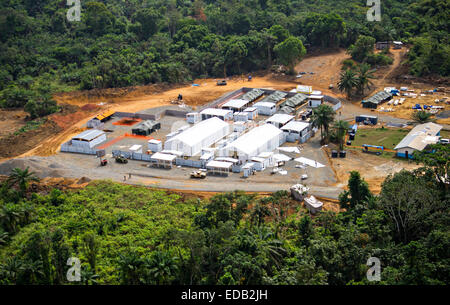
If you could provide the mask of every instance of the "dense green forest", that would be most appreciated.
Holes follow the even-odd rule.
[[[382,22],[367,22],[366,17],[368,9],[365,0],[224,0],[217,1],[203,0],[128,0],[81,1],[81,22],[68,22],[66,15],[69,8],[64,0],[5,0],[0,2],[0,105],[4,107],[23,107],[29,102],[27,109],[31,117],[44,116],[57,110],[56,104],[51,100],[51,92],[80,89],[105,88],[164,82],[182,82],[205,76],[219,77],[270,68],[274,63],[290,66],[304,54],[303,46],[322,49],[339,47],[355,49],[354,45],[360,37],[370,37],[376,40],[401,40],[412,44],[409,60],[412,73],[419,75],[438,74],[448,77],[450,69],[449,20],[450,3],[446,0],[401,1],[382,0]],[[372,57],[367,60],[373,64],[382,63],[387,59]],[[291,52],[294,41],[297,54]]]
[[[240,192],[224,193],[205,200],[138,186],[128,186],[108,181],[91,182],[85,189],[61,192],[58,188],[42,194],[34,192],[31,182],[35,178],[30,171],[16,169],[2,184],[0,190],[0,284],[67,284],[68,257],[78,257],[81,262],[81,281],[74,284],[274,284],[328,284],[332,285],[385,284],[448,284],[450,272],[450,241],[448,176],[450,147],[436,144],[433,153],[422,153],[414,155],[425,166],[413,172],[403,171],[387,177],[379,195],[372,194],[358,172],[352,172],[348,184],[348,190],[340,195],[341,213],[322,212],[313,217],[285,191],[279,191],[267,197]],[[381,263],[381,282],[369,282],[366,278],[368,257],[377,257]]]

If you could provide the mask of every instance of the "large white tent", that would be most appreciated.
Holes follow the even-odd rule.
[[[254,128],[231,143],[219,152],[221,155],[226,156],[234,155],[236,153],[241,161],[245,161],[257,156],[263,152],[269,152],[274,150],[282,144],[283,138],[283,133],[281,130],[270,124],[267,124]]]
[[[198,123],[192,127],[184,131],[165,142],[164,149],[167,150],[173,150],[182,152],[186,156],[194,156],[201,153],[202,149],[210,146],[229,134],[230,129],[229,124],[216,117],[214,117]]]

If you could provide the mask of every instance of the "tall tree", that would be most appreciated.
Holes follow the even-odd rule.
[[[30,172],[28,167],[24,170],[22,170],[18,168],[14,168],[7,181],[12,186],[17,184],[22,195],[27,191],[28,185],[30,181],[38,181],[40,180],[36,177],[34,172]]]
[[[358,74],[356,79],[357,83],[356,86],[360,95],[364,95],[365,88],[370,89],[370,85],[372,85],[371,79],[374,79],[375,77],[373,73],[374,72],[370,70],[370,65],[363,63],[358,68]]]
[[[321,142],[323,143],[328,141],[329,133],[329,127],[332,122],[333,122],[335,114],[335,112],[331,106],[324,104],[322,104],[313,110],[312,120],[313,124],[314,125],[320,128],[321,132]]]
[[[349,69],[348,69],[340,73],[340,80],[338,84],[338,88],[341,92],[345,92],[347,96],[347,98],[351,98],[352,91],[357,85],[358,81],[356,75],[356,74],[353,70]]]
[[[343,149],[345,136],[349,128],[349,124],[347,121],[339,120],[337,121],[335,121],[334,126],[339,142],[339,147],[342,152]]]
[[[274,50],[277,54],[278,58],[282,64],[288,66],[290,75],[295,73],[295,66],[303,57],[306,53],[306,50],[302,42],[298,37],[291,36],[275,46]]]

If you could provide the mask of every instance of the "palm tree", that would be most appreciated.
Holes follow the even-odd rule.
[[[34,172],[30,172],[28,167],[24,170],[22,170],[18,168],[13,169],[7,180],[9,185],[12,186],[17,184],[19,187],[21,194],[24,194],[28,187],[28,183],[31,181],[39,181],[39,178],[36,177]]]
[[[22,215],[20,207],[11,203],[9,203],[2,206],[0,212],[0,222],[6,230],[10,233],[15,233],[17,230],[17,225],[19,225],[21,218],[22,220]]]
[[[12,256],[14,257],[7,257],[3,264],[1,265],[0,266],[0,275],[5,279],[11,283],[13,284],[17,284],[17,281],[19,277],[23,270],[23,263],[21,259],[16,256]]]
[[[340,73],[340,80],[338,84],[338,89],[342,92],[346,92],[347,96],[347,98],[350,98],[353,88],[357,87],[358,81],[358,80],[354,71],[350,69],[348,69]]]
[[[324,140],[328,139],[328,135],[329,125],[333,122],[335,114],[335,112],[331,106],[324,104],[321,105],[315,109],[313,111],[312,121],[313,125],[319,127],[321,131],[321,143],[325,142]]]
[[[370,80],[375,78],[373,71],[374,70],[370,70],[370,65],[369,65],[365,63],[359,66],[358,71],[358,75],[356,79],[357,82],[356,86],[360,95],[364,95],[364,91],[366,88],[370,89],[370,85],[374,85],[373,84]]]
[[[165,285],[170,284],[172,276],[174,276],[178,270],[177,257],[172,257],[168,252],[157,251],[150,260],[146,260],[145,265],[148,269],[148,273],[149,277],[153,279],[158,285]]]
[[[268,207],[260,201],[256,203],[253,207],[251,211],[250,217],[250,221],[252,225],[255,224],[258,226],[260,226],[264,223],[264,219],[265,217],[270,216],[270,211]]]
[[[421,124],[426,123],[432,121],[431,118],[431,113],[424,111],[417,111],[413,113],[411,117],[414,121]]]
[[[343,149],[343,145],[344,139],[346,132],[349,128],[349,124],[347,121],[339,120],[334,122],[334,127],[336,130],[337,137],[339,140],[339,145],[341,152]]]
[[[139,255],[135,252],[129,252],[131,253],[119,254],[119,258],[118,262],[120,267],[120,273],[121,279],[123,284],[130,285],[136,285],[140,283],[141,279],[141,268],[143,264],[143,261]]]
[[[249,232],[258,248],[260,252],[266,253],[270,260],[272,262],[278,267],[279,267],[283,257],[286,253],[286,251],[283,247],[283,242],[275,237],[275,234],[271,230],[266,227],[258,227],[253,232]]]
[[[43,264],[41,260],[31,261],[33,260],[29,260],[24,262],[23,266],[23,270],[26,275],[28,280],[28,284],[38,284],[38,280],[39,276],[44,276],[43,268]]]

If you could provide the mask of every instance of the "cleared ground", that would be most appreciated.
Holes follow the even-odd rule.
[[[359,128],[356,134],[354,142],[352,140],[352,146],[361,146],[364,144],[382,146],[386,149],[393,150],[396,145],[408,134],[408,130],[396,128]]]

